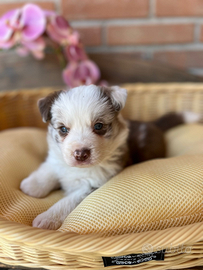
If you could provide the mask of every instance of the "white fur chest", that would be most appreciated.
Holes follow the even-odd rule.
[[[52,164],[56,174],[60,182],[62,188],[68,193],[69,193],[79,188],[82,183],[86,182],[92,188],[99,188],[120,171],[123,168],[119,164],[107,160],[101,164],[89,167],[84,168],[72,167],[68,166],[64,160],[59,149],[58,150],[56,145],[52,146],[48,158],[49,162]]]

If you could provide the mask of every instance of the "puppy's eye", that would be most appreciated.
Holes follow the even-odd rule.
[[[101,130],[103,128],[103,124],[101,123],[96,123],[94,126],[94,130]]]
[[[69,129],[64,126],[60,127],[60,133],[63,135],[67,135],[69,131]]]

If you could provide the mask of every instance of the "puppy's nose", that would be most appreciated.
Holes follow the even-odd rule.
[[[84,161],[88,159],[90,155],[90,150],[85,148],[81,148],[83,149],[78,150],[80,149],[75,150],[74,155],[75,159],[79,161]]]

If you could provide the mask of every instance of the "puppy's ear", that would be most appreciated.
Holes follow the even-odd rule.
[[[127,97],[127,90],[118,86],[107,87],[103,86],[102,89],[102,90],[111,100],[113,106],[115,110],[115,111],[120,112],[118,111],[122,110],[125,105]]]
[[[61,94],[62,90],[58,91],[56,91],[50,94],[46,97],[39,100],[38,103],[38,107],[42,117],[43,122],[47,122],[47,121],[51,120],[51,108],[54,102],[59,96]]]

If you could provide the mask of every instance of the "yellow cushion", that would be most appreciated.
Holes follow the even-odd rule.
[[[105,185],[86,198],[66,219],[59,231],[73,231],[81,234],[94,233],[99,233],[102,235],[110,235],[162,229],[174,226],[180,226],[202,221],[202,205],[203,153],[196,155],[185,155],[167,159],[151,161],[127,168],[120,174],[116,176]],[[45,198],[41,199],[32,198],[24,194],[19,190],[20,182],[39,166],[40,163],[45,159],[47,151],[46,136],[46,132],[32,128],[20,128],[22,129],[8,130],[0,133],[0,215],[10,220],[29,225],[31,225],[33,219],[40,213],[46,210],[63,196],[62,191],[55,191]],[[170,140],[170,135],[167,136],[168,143],[172,148],[176,140]],[[178,155],[177,151],[174,155]]]
[[[181,155],[196,154],[203,154],[203,125],[197,124],[192,124],[190,125],[185,125],[179,126],[170,130],[166,133],[167,149],[168,149],[167,154],[168,157],[172,157]]]
[[[28,225],[31,225],[33,220],[37,215],[46,210],[63,196],[61,191],[53,192],[47,197],[42,199],[38,199],[25,195],[19,188],[21,181],[26,177],[34,170],[35,170],[44,159],[47,153],[46,132],[39,129],[31,128],[21,128],[17,129],[13,129],[0,132],[0,209],[0,215],[6,219]]]
[[[169,227],[186,225],[203,220],[202,207],[203,155],[183,156],[168,159],[151,161],[130,167],[126,169],[106,184],[86,198],[66,219],[60,230],[65,231],[72,231],[82,234],[95,233],[99,233],[105,236],[120,234],[164,229]]]

